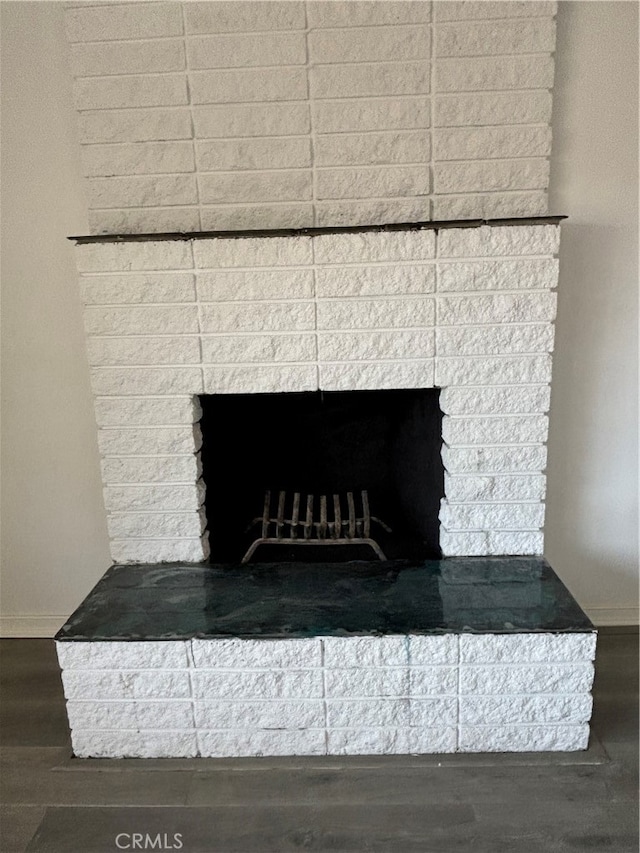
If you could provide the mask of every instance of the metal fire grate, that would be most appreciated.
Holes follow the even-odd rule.
[[[258,547],[262,545],[369,545],[381,561],[386,559],[382,549],[371,536],[371,523],[375,523],[390,533],[391,529],[380,519],[370,514],[368,492],[364,490],[354,493],[315,496],[311,494],[306,494],[306,505],[301,519],[301,497],[303,493],[295,492],[291,500],[286,491],[278,491],[277,496],[277,508],[275,517],[272,516],[272,491],[265,491],[263,514],[253,520],[248,530],[258,524],[262,525],[261,536],[253,542],[242,559],[243,564],[249,561]],[[285,518],[286,506],[291,506],[291,518]],[[356,498],[359,498],[360,508],[356,510]],[[346,501],[346,514],[342,513]]]

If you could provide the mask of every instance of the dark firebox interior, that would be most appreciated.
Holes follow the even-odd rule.
[[[439,389],[230,395],[205,395],[201,397],[203,442],[202,455],[212,562],[239,563],[252,541],[261,536],[261,524],[249,525],[262,515],[266,489],[274,493],[274,514],[279,491],[287,492],[285,517],[290,519],[293,493],[301,493],[302,517],[307,494],[314,494],[317,508],[320,494],[329,495],[330,518],[334,493],[341,495],[343,519],[346,515],[346,493],[367,490],[371,515],[382,520],[392,532],[372,521],[371,533],[387,559],[440,558],[438,512],[444,489],[444,475],[440,452],[442,413],[439,409]],[[364,544],[309,546],[286,544],[263,544],[256,550],[251,562],[274,561],[326,562],[377,559],[371,548]]]

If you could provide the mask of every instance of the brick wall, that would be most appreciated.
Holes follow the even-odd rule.
[[[199,457],[200,442],[198,394],[439,387],[443,421],[445,498],[441,511],[441,545],[445,555],[542,554],[547,430],[559,227],[543,224],[321,234],[314,236],[109,241],[79,244],[76,251],[83,295],[113,560],[118,561],[202,560],[207,554]]]
[[[66,16],[92,234],[291,227],[544,214],[547,208],[555,2],[295,2],[164,2],[69,5]]]

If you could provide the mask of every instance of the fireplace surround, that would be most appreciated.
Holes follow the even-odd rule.
[[[591,624],[542,558],[547,426],[561,218],[421,223],[368,227],[76,238],[113,567],[57,636],[75,752],[79,756],[168,756],[577,749],[587,747],[595,634]],[[444,471],[437,543],[443,560],[341,563],[332,603],[320,594],[312,567],[298,565],[295,582],[282,563],[236,568],[237,561],[207,565],[217,517],[206,504],[206,490],[219,488],[211,464],[202,478],[201,399],[411,391],[435,391],[441,412],[441,455]],[[369,601],[363,623],[334,612],[350,586],[376,584],[386,577],[391,586],[380,590],[383,605]],[[237,620],[256,595],[262,604],[280,596],[277,632],[264,614],[248,629]],[[292,630],[284,610],[308,612],[320,599],[329,607],[320,626],[312,619]],[[411,602],[435,590],[436,612],[413,614]],[[218,433],[213,408],[207,412],[207,457]],[[289,592],[309,572],[305,604]],[[129,631],[114,617],[114,607],[129,615]],[[356,727],[339,725],[340,714],[360,719]],[[147,619],[153,610],[169,616],[161,624]],[[246,589],[248,600],[236,600],[237,589]]]

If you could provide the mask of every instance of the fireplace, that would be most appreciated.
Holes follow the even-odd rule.
[[[560,216],[539,219],[434,223],[251,233],[209,233],[77,238],[113,566],[57,636],[76,756],[135,756],[324,754],[581,749],[588,743],[595,637],[593,626],[542,558],[547,422]]]
[[[205,395],[201,397],[202,462],[212,562],[237,562],[262,536],[263,509],[272,520],[267,534],[273,541],[254,549],[252,560],[338,561],[359,559],[440,558],[438,513],[444,492],[444,475],[441,457],[441,416],[437,389],[240,395]]]

